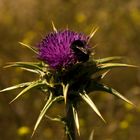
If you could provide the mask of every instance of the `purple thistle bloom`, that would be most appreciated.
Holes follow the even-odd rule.
[[[90,47],[86,44],[88,42],[89,36],[83,35],[85,34],[74,32],[75,31],[66,30],[62,30],[64,31],[54,32],[53,32],[49,34],[39,43],[37,47],[38,47],[39,51],[38,56],[39,59],[50,65],[50,67],[55,68],[53,69],[58,69],[67,68],[73,65],[78,62],[78,59],[74,51],[71,47],[72,43],[77,40],[83,41],[85,44],[85,46],[84,46],[86,49]]]

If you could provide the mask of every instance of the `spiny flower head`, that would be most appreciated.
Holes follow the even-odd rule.
[[[55,31],[49,34],[39,43],[37,47],[38,47],[39,51],[38,56],[39,59],[50,65],[50,67],[54,68],[55,69],[60,69],[67,68],[73,65],[79,61],[77,60],[81,60],[81,58],[77,56],[84,54],[83,54],[88,52],[87,51],[87,50],[89,47],[87,43],[89,38],[89,37],[81,33],[78,33],[67,29],[67,30],[60,31],[56,32]],[[84,49],[83,51],[86,51],[86,52],[82,53],[79,49],[78,47],[77,50],[74,50],[71,46],[73,45],[78,45]],[[85,55],[86,57],[86,54]]]

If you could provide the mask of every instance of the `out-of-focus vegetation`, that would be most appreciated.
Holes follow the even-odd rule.
[[[59,30],[68,27],[73,30],[83,32],[89,34],[91,30],[94,26],[99,26],[99,30],[93,38],[91,44],[97,44],[95,56],[96,58],[117,55],[126,57],[125,62],[131,64],[140,65],[140,4],[139,0],[105,0],[101,1],[97,0],[88,0],[84,1],[76,0],[53,0],[49,1],[45,0],[18,0],[14,1],[6,0],[0,0],[0,49],[1,47],[0,56],[0,89],[16,84],[22,81],[27,81],[34,78],[34,75],[30,75],[29,73],[16,69],[5,69],[1,68],[9,61],[36,61],[36,56],[29,50],[19,45],[19,41],[26,43],[34,47],[42,37],[52,30],[51,21],[53,20]],[[94,128],[94,140],[138,140],[140,135],[139,133],[140,127],[140,71],[137,69],[123,69],[114,70],[114,71],[108,74],[105,81],[106,83],[120,91],[124,95],[136,104],[136,108],[133,107],[110,95],[106,95],[99,93],[92,94],[93,101],[96,103],[107,122],[107,124],[103,124],[95,114],[88,108],[85,105],[79,109],[80,116],[81,134],[80,140],[86,140]],[[0,93],[0,140],[8,140],[12,138],[14,140],[29,140],[34,125],[40,111],[44,104],[44,95],[38,91],[32,91],[31,93],[27,94],[12,104],[8,104],[19,91]],[[44,119],[32,140],[45,140],[47,139],[52,140],[65,139],[63,126],[57,123]],[[58,107],[54,106],[49,112],[53,117],[64,110],[62,105],[57,104]]]

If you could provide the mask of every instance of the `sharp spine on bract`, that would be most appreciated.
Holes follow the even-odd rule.
[[[90,35],[89,33],[89,38],[87,42],[87,44],[88,44],[91,38],[92,38],[99,28],[100,27],[95,27],[97,28],[92,28]]]
[[[55,26],[53,21],[52,20],[52,25],[54,32],[58,33],[56,32],[58,32]]]

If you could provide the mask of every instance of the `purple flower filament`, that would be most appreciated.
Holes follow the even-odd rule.
[[[85,34],[75,32],[68,30],[63,30],[65,31],[54,32],[47,35],[38,45],[39,52],[38,57],[41,60],[50,65],[50,67],[54,68],[55,69],[60,69],[67,68],[73,65],[78,62],[78,59],[74,51],[71,47],[72,43],[77,40],[84,41],[82,42],[87,42],[88,40],[88,36],[84,35]],[[89,48],[88,45],[85,44],[84,48]]]

